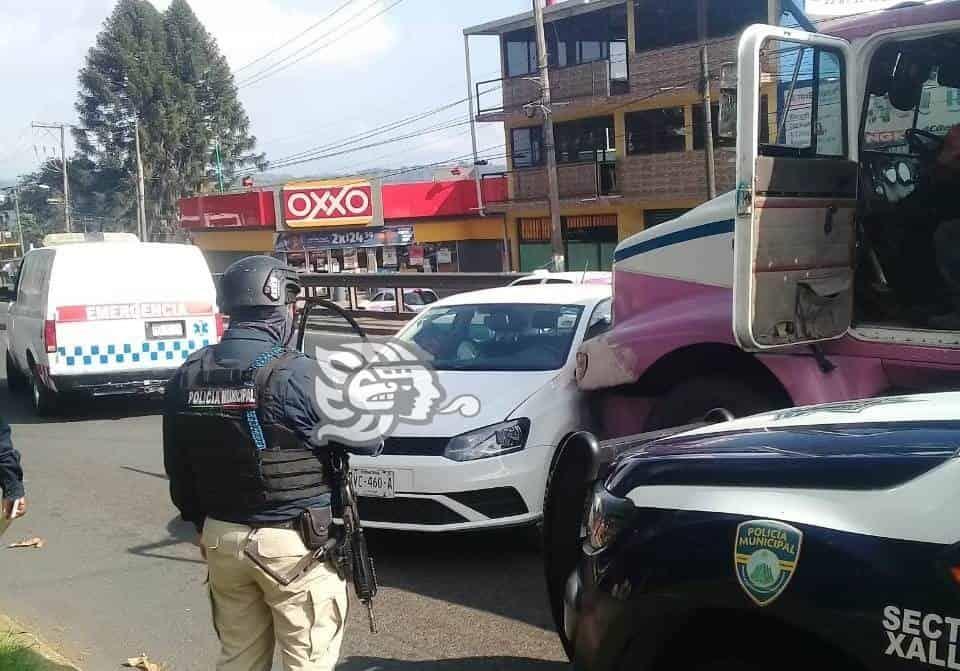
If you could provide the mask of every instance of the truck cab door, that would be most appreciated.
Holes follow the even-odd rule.
[[[850,325],[853,311],[856,200],[858,181],[857,142],[859,113],[849,82],[856,82],[849,42],[838,38],[771,26],[754,26],[745,31],[739,44],[737,94],[737,182],[735,227],[734,334],[741,348],[755,351],[843,337]]]

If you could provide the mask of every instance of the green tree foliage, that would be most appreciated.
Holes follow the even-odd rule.
[[[136,175],[134,119],[139,120],[149,226],[152,233],[168,233],[173,229],[177,198],[204,190],[205,186],[216,183],[214,149],[219,141],[225,185],[230,185],[244,162],[261,162],[263,157],[250,154],[256,142],[249,134],[249,121],[238,99],[233,77],[215,42],[184,0],[174,0],[163,15],[148,0],[119,0],[80,71],[77,109],[82,124],[74,133],[79,153],[94,166],[83,178],[104,189],[97,197],[111,210],[111,215],[136,221]]]

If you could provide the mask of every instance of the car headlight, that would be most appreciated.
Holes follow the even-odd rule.
[[[597,483],[588,504],[586,523],[586,537],[588,545],[595,551],[599,551],[609,547],[627,526],[634,510],[634,504],[630,499],[615,497],[604,488],[602,483]]]
[[[444,456],[455,461],[468,461],[503,455],[524,449],[529,432],[530,424],[529,419],[522,418],[492,425],[457,436],[451,439],[446,446]]]

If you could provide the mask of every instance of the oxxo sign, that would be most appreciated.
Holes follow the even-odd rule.
[[[353,179],[344,179],[319,182],[306,182],[286,184],[282,193],[285,225],[291,229],[336,226],[365,226],[377,223],[378,214],[382,220],[379,204],[379,191],[370,182]]]

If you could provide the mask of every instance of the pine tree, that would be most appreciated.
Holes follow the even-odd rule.
[[[256,142],[249,134],[249,120],[238,98],[232,73],[215,40],[205,29],[185,0],[173,0],[164,16],[168,52],[173,72],[181,88],[179,99],[185,102],[184,117],[186,124],[182,141],[176,149],[176,163],[190,171],[181,174],[183,182],[181,189],[198,191],[205,183],[216,186],[221,179],[226,186],[232,185],[241,166],[247,163],[262,163],[263,155],[250,154]]]
[[[134,148],[134,120],[139,118],[145,173],[149,176],[160,170],[162,128],[171,109],[170,94],[174,83],[166,65],[165,43],[162,17],[150,2],[143,0],[120,0],[88,54],[86,64],[79,74],[80,89],[76,106],[82,127],[74,131],[78,152],[102,168],[114,170],[120,178],[114,188],[123,203],[126,217],[135,218],[136,198],[136,166]],[[147,196],[156,201],[158,196],[152,180],[148,180]]]
[[[88,56],[79,77],[80,87],[77,106],[82,128],[74,132],[79,153],[92,161],[103,175],[115,175],[114,198],[122,204],[123,216],[136,218],[136,167],[134,147],[134,118],[139,122],[150,231],[168,233],[172,230],[177,198],[199,191],[214,180],[214,147],[218,141],[225,184],[230,184],[244,161],[262,162],[262,156],[250,155],[256,140],[249,135],[249,121],[239,101],[230,68],[212,38],[184,0],[174,0],[165,13],[161,15],[148,0],[119,0]]]

